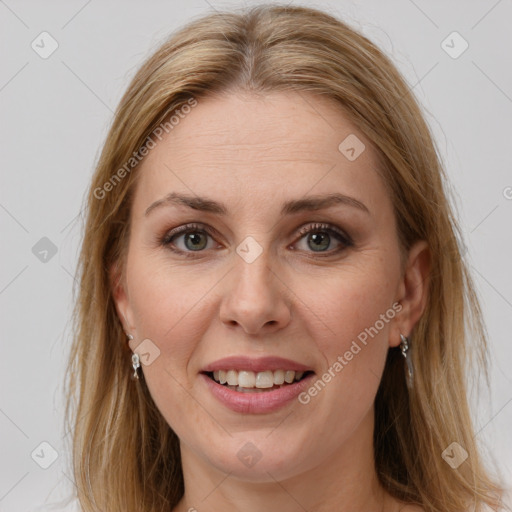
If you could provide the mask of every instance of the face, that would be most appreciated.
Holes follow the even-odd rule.
[[[131,228],[125,279],[115,293],[116,305],[126,330],[134,335],[133,348],[142,354],[143,375],[155,403],[180,440],[181,447],[204,464],[243,479],[264,480],[290,477],[313,468],[359,445],[360,435],[368,441],[373,419],[373,404],[389,346],[399,344],[399,333],[412,326],[403,323],[405,293],[396,225],[390,196],[376,169],[376,159],[368,140],[349,122],[337,105],[315,96],[290,92],[259,97],[235,93],[201,100],[150,152],[137,171],[141,173],[131,211]],[[211,379],[224,377],[232,383],[229,387]],[[311,200],[332,199],[313,208]],[[213,370],[240,371],[212,375]]]

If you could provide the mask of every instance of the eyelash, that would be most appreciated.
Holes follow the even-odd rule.
[[[181,235],[197,232],[205,232],[213,238],[215,234],[214,230],[203,224],[190,223],[174,229],[164,235],[160,240],[160,244],[176,253],[189,257],[196,257],[195,253],[205,252],[203,251],[185,251],[176,248],[173,244],[173,239]],[[315,223],[301,228],[298,233],[301,240],[307,233],[318,232],[323,232],[333,235],[345,247],[322,254],[322,251],[315,253],[320,257],[325,257],[332,256],[354,245],[352,239],[346,234],[334,225],[325,223]]]

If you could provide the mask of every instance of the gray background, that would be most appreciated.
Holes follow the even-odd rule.
[[[139,65],[170,32],[192,18],[214,10],[244,5],[237,1],[198,0],[172,1],[71,0],[47,2],[0,0],[0,37],[2,65],[0,71],[0,139],[2,143],[0,201],[2,240],[0,275],[1,336],[0,381],[0,511],[11,512],[43,510],[71,490],[68,449],[69,433],[63,430],[63,375],[69,341],[69,326],[77,251],[81,235],[79,217],[82,201],[116,104]],[[475,404],[474,411],[477,435],[491,464],[495,464],[507,482],[512,482],[512,345],[511,341],[512,315],[511,231],[512,209],[511,137],[512,129],[511,1],[428,1],[423,0],[296,2],[326,9],[360,30],[391,56],[424,106],[452,183],[469,260],[481,297],[491,343],[491,391]],[[470,45],[457,59],[447,54],[441,43],[456,30]],[[42,46],[40,33],[47,30],[60,46],[45,60],[31,48],[32,41]],[[58,457],[46,470],[39,466],[51,463],[52,449],[41,442],[50,443]],[[461,50],[461,41],[447,39],[454,51]],[[43,253],[49,247],[48,237],[57,253]]]

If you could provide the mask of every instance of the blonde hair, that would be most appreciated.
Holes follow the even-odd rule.
[[[189,101],[228,91],[246,91],[261,94],[283,91],[309,92],[332,100],[342,107],[353,124],[370,140],[380,158],[379,167],[392,196],[403,252],[418,240],[427,240],[431,251],[428,306],[413,331],[415,386],[409,393],[404,383],[403,361],[398,350],[390,349],[375,405],[375,467],[381,483],[396,499],[419,504],[428,512],[456,512],[500,507],[502,490],[485,471],[474,437],[465,381],[471,353],[480,367],[486,369],[486,334],[474,288],[460,249],[458,227],[448,201],[444,174],[432,136],[412,92],[391,61],[365,37],[331,15],[313,8],[263,5],[241,12],[219,12],[195,20],[174,34],[141,66],[120,102],[94,174],[87,199],[85,231],[79,259],[79,288],[74,311],[74,336],[68,368],[69,390],[66,417],[73,434],[73,468],[80,504],[85,512],[102,511],[116,512],[172,510],[184,492],[178,438],[156,408],[143,378],[136,384],[130,378],[130,351],[112,299],[113,283],[124,278],[131,204],[138,174],[136,164],[126,170],[126,163],[147,143],[153,130]],[[443,460],[441,453],[455,440],[470,456],[455,470]]]

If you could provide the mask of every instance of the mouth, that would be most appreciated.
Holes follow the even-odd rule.
[[[291,386],[306,379],[315,372],[311,371],[300,371],[277,369],[279,370],[268,370],[257,372],[245,370],[238,370],[231,369],[227,370],[206,371],[200,372],[216,383],[221,385],[233,391],[241,393],[263,393],[273,391]]]

